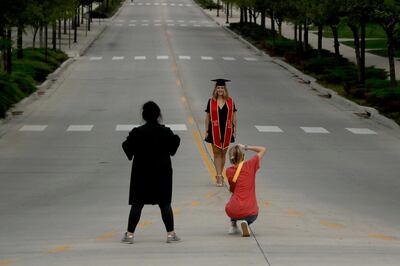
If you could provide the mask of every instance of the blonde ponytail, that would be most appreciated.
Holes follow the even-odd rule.
[[[237,165],[238,164],[242,161],[244,160],[244,151],[239,145],[235,145],[229,149],[229,157],[231,164]]]

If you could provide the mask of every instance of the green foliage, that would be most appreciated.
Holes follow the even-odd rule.
[[[118,9],[121,6],[122,0],[116,0],[109,2],[108,7],[104,2],[94,10],[92,11],[91,16],[93,18],[107,18],[113,16],[114,14]]]
[[[4,117],[8,109],[13,105],[36,90],[36,84],[43,82],[49,74],[55,70],[61,63],[67,59],[66,54],[60,51],[49,50],[47,60],[46,59],[44,49],[35,49],[34,51],[30,48],[24,50],[25,58],[21,60],[16,59],[15,54],[13,57],[13,71],[11,75],[4,72],[0,72],[0,118]]]
[[[217,9],[218,7],[217,3],[216,3],[212,0],[195,0],[202,8],[207,9]],[[222,7],[220,4],[220,8]]]

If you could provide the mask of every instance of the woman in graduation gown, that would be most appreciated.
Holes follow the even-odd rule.
[[[132,130],[122,146],[129,160],[133,158],[131,176],[129,198],[129,203],[132,207],[130,213],[128,223],[128,228],[122,240],[123,243],[133,243],[133,234],[140,219],[142,209],[145,204],[158,204],[160,208],[162,217],[167,233],[167,243],[180,241],[174,231],[174,219],[171,205],[172,191],[172,177],[173,173],[171,163],[171,158],[176,152],[180,143],[180,138],[172,132],[170,128],[160,124],[161,117],[161,113],[160,109],[156,103],[149,101],[143,105],[142,114],[145,124]]]
[[[236,112],[237,110],[233,101],[229,96],[226,84],[229,80],[223,79],[215,79],[215,86],[211,97],[208,101],[207,107],[205,111],[206,112],[205,121],[205,141],[212,144],[214,159],[214,163],[216,171],[216,186],[223,187],[223,178],[222,173],[224,168],[226,153],[230,143],[235,141],[236,125]]]

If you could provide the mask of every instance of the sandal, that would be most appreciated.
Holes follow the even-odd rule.
[[[223,187],[224,185],[223,176],[221,175],[217,175],[216,178],[216,186],[219,187]]]

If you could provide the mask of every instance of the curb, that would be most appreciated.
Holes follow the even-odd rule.
[[[379,113],[379,111],[372,107],[358,105],[358,104],[340,95],[335,91],[324,87],[317,83],[316,79],[312,77],[305,74],[291,65],[278,58],[271,57],[271,56],[256,47],[248,41],[238,34],[231,30],[226,26],[221,24],[213,18],[210,14],[206,13],[204,9],[201,6],[197,5],[207,17],[214,21],[226,31],[232,35],[237,39],[256,52],[260,56],[264,57],[274,63],[280,66],[289,72],[302,81],[303,84],[309,85],[310,88],[318,92],[320,96],[328,99],[345,109],[352,111],[356,115],[358,114],[362,117],[370,119],[382,125],[390,128],[400,132],[400,126],[393,120]]]

